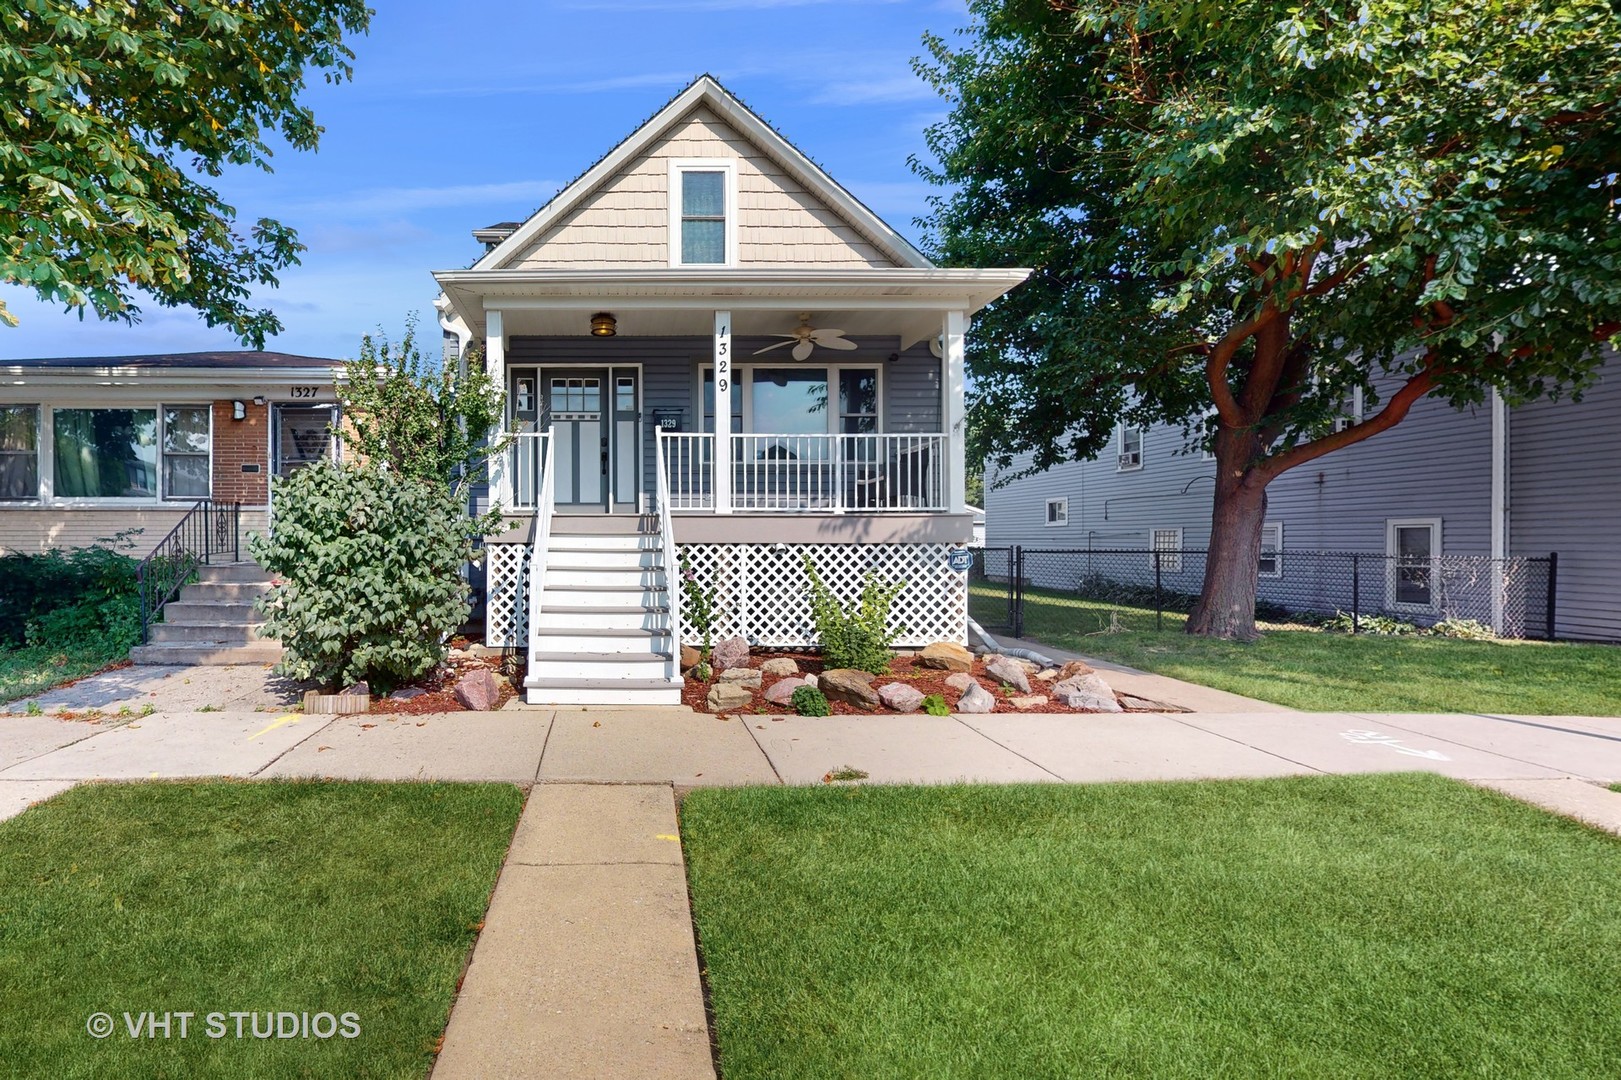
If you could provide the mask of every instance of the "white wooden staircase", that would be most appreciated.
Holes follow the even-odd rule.
[[[541,705],[680,705],[682,685],[672,623],[670,588],[675,584],[667,566],[657,517],[552,516],[548,535],[537,537],[532,563],[528,674],[524,681],[526,702]]]

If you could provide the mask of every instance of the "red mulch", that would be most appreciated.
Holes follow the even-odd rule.
[[[503,675],[499,658],[459,657],[450,658],[445,665],[413,685],[428,692],[407,700],[378,696],[373,697],[370,712],[374,714],[410,715],[464,711],[465,708],[455,696],[454,689],[457,680],[470,671],[483,667],[493,671],[500,689],[500,698],[495,708],[501,708],[517,694],[511,679]]]
[[[889,674],[876,677],[875,687],[891,682],[903,682],[911,685],[926,695],[937,694],[953,707],[961,694],[945,682],[951,672],[919,666],[911,655],[902,654],[892,661]],[[1088,711],[1065,706],[1054,700],[1023,711],[1013,706],[997,680],[985,674],[985,658],[976,657],[972,673],[983,688],[997,698],[996,713],[1084,713]],[[750,666],[758,669],[765,660],[780,656],[794,659],[802,673],[819,673],[825,669],[821,657],[815,653],[791,651],[755,652],[750,656]],[[778,706],[764,700],[763,691],[784,677],[765,675],[754,704],[741,711],[756,714],[792,714],[792,706]],[[683,690],[683,702],[696,711],[708,713],[707,698],[710,684],[696,681],[689,676]],[[829,701],[830,711],[838,715],[894,715],[883,709],[867,710],[841,702]],[[1030,676],[1030,694],[1049,694],[1050,683],[1043,683]]]

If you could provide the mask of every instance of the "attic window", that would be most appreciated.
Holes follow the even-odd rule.
[[[725,265],[735,261],[732,256],[734,223],[730,218],[732,183],[732,164],[728,162],[678,162],[672,167],[671,186],[674,193],[672,221],[672,264],[682,266]]]

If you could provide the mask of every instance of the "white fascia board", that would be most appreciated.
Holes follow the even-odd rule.
[[[262,387],[268,383],[334,385],[342,380],[342,370],[333,368],[267,368],[233,369],[140,367],[60,368],[23,367],[0,364],[0,387],[147,385],[151,384],[185,386],[204,385],[225,389]]]

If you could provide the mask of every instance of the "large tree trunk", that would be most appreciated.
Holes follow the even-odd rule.
[[[1187,633],[1251,641],[1259,636],[1255,626],[1255,605],[1262,529],[1266,511],[1265,480],[1246,469],[1222,468],[1218,461],[1218,483],[1214,501],[1212,527],[1201,597],[1192,610],[1186,626]],[[1237,480],[1223,484],[1222,480],[1237,473]]]

